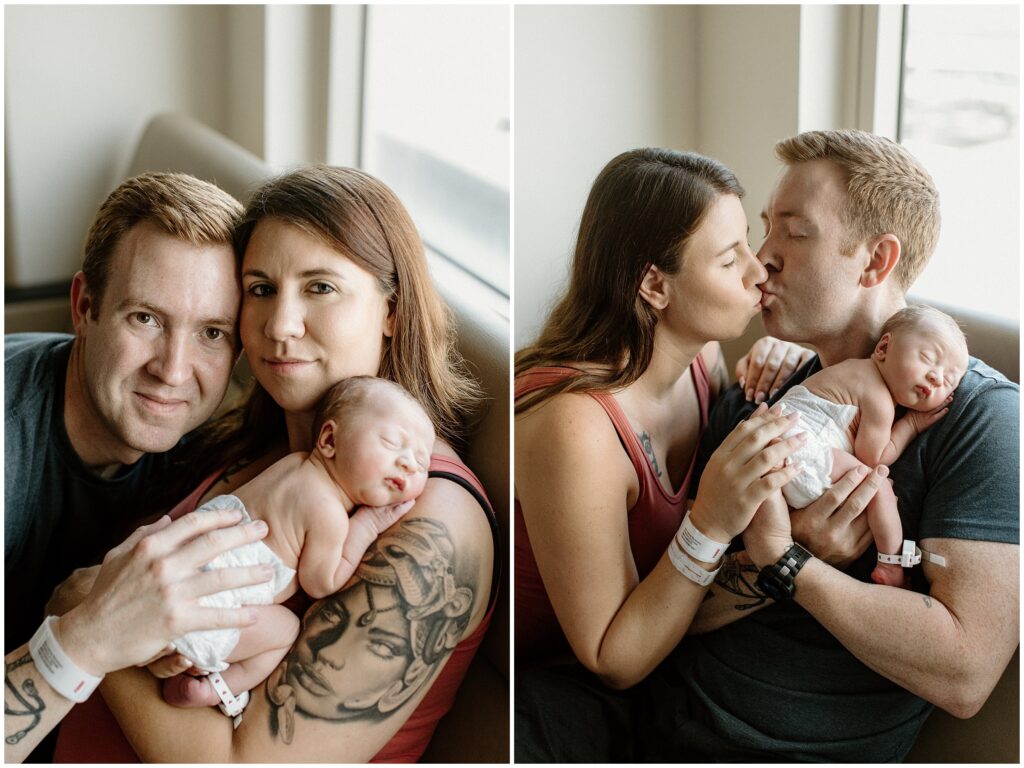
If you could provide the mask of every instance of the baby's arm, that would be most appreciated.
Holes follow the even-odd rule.
[[[339,591],[352,576],[366,551],[381,533],[400,519],[413,505],[412,501],[386,507],[360,507],[350,519],[341,505],[332,500],[330,505],[338,507],[326,513],[322,510],[314,516],[314,528],[306,531],[304,545],[299,559],[298,578],[303,589],[311,598],[320,599]]]
[[[896,453],[887,462],[882,459],[891,452],[893,429],[894,407],[887,390],[882,390],[885,400],[881,401],[878,395],[862,399],[860,406],[860,421],[854,443],[854,453],[858,460],[870,467],[874,467],[881,463],[889,464],[900,454]]]
[[[948,413],[947,404],[952,400],[952,394],[940,407],[928,412],[922,412],[910,410],[893,425],[889,444],[883,453],[880,463],[889,465],[896,460],[916,437],[943,417]]]

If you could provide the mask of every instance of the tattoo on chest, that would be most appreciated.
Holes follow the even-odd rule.
[[[368,549],[353,579],[342,591],[315,604],[305,617],[299,640],[267,681],[266,695],[270,704],[269,725],[271,734],[287,744],[294,742],[296,713],[306,718],[340,722],[359,719],[380,721],[389,717],[423,688],[462,638],[468,626],[475,594],[480,590],[474,579],[480,563],[468,562],[461,551],[459,564],[447,526],[437,521],[421,518],[406,520],[386,532]]]
[[[662,474],[659,464],[655,455],[651,438],[647,430],[636,435],[649,459],[656,476],[660,478]]]
[[[22,720],[14,720],[14,718],[31,718],[30,722],[14,733],[5,733],[5,742],[10,745],[17,744],[40,723],[45,706],[45,702],[39,694],[33,679],[29,676],[20,681],[20,685],[11,678],[11,672],[32,662],[31,656],[26,652],[23,656],[5,664],[5,731],[8,726],[15,727],[21,724]]]
[[[727,555],[724,559],[719,572],[714,582],[727,592],[754,602],[735,603],[734,608],[739,611],[747,610],[764,604],[767,600],[766,596],[757,588],[756,583],[758,568],[752,564],[746,564],[740,563],[735,555]]]

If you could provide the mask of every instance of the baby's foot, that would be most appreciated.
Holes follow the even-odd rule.
[[[205,677],[195,677],[185,674],[181,674],[165,679],[163,686],[163,698],[170,704],[181,708],[214,706],[220,703],[220,699],[213,687]]]
[[[878,563],[872,573],[871,576],[872,581],[878,584],[887,585],[902,588],[906,586],[907,582],[907,578],[903,568],[899,565],[894,563]]]

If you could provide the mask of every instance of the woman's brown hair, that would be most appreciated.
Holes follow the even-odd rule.
[[[619,389],[635,381],[650,364],[657,318],[652,308],[639,296],[640,285],[652,264],[668,276],[678,273],[684,244],[699,227],[715,198],[725,194],[743,196],[743,190],[733,173],[716,160],[693,153],[657,148],[647,148],[624,152],[610,161],[595,179],[583,212],[566,292],[554,308],[536,341],[515,355],[515,374],[541,366],[587,364],[581,373],[518,400],[515,410],[518,414],[555,395],[565,392]]]
[[[465,432],[481,398],[481,391],[456,348],[456,337],[452,314],[438,294],[429,275],[421,239],[409,215],[395,194],[379,180],[357,169],[315,165],[301,168],[265,182],[250,198],[235,235],[236,251],[243,254],[259,221],[275,219],[297,227],[336,250],[373,275],[394,311],[395,323],[393,335],[385,340],[378,376],[398,383],[425,408],[439,436],[458,449],[464,447]],[[201,444],[216,445],[222,463],[261,456],[271,444],[285,439],[284,412],[255,381],[245,403],[209,427]]]

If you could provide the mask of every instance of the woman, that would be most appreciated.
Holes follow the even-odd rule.
[[[554,309],[536,343],[516,357],[516,648],[520,661],[567,649],[608,688],[625,689],[645,678],[679,642],[688,629],[708,588],[680,572],[667,552],[686,511],[697,448],[710,403],[727,377],[717,340],[738,337],[759,309],[761,284],[768,275],[747,244],[747,222],[739,200],[743,192],[734,175],[718,162],[696,154],[645,148],[614,157],[596,179],[583,212],[567,292]],[[754,417],[740,425],[708,461],[688,522],[707,538],[724,544],[745,531],[762,501],[796,474],[784,461],[797,445],[797,438],[779,441],[789,422],[761,405]],[[517,667],[517,692],[530,682]],[[517,746],[529,727],[521,729],[517,712]],[[690,562],[711,572],[714,563]]]
[[[240,485],[291,450],[307,450],[311,447],[312,408],[331,384],[350,375],[375,374],[401,383],[429,411],[439,435],[430,469],[450,479],[431,478],[412,512],[373,546],[352,584],[309,610],[302,633],[280,669],[254,692],[241,727],[232,733],[230,721],[213,709],[179,710],[162,703],[155,678],[138,669],[109,677],[101,690],[135,750],[146,761],[415,761],[423,751],[438,720],[446,711],[489,622],[493,604],[494,530],[479,483],[454,452],[480,395],[454,348],[453,328],[429,278],[420,239],[401,203],[383,183],[355,169],[310,167],[270,181],[253,195],[238,231],[238,252],[243,253],[240,334],[257,385],[241,411],[217,425],[198,452],[232,468],[215,472],[174,511],[181,512]],[[95,733],[101,714],[93,713],[86,732],[63,734],[58,757],[81,761],[88,745],[108,745]],[[88,758],[117,760],[117,743]],[[173,661],[160,667],[162,675],[176,671]]]

